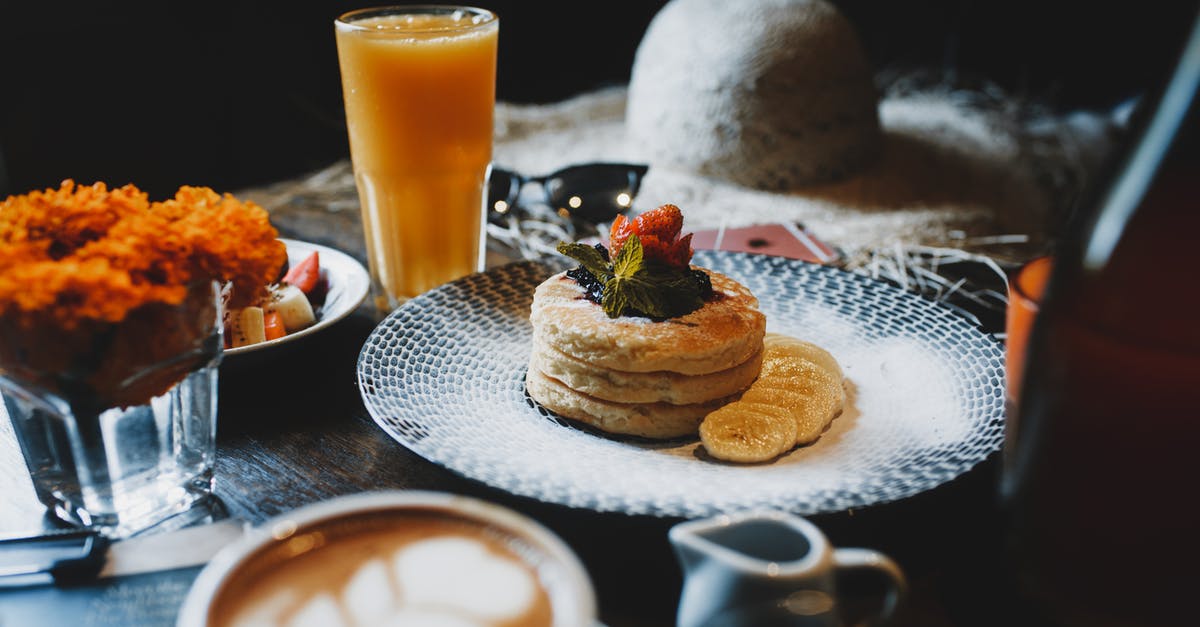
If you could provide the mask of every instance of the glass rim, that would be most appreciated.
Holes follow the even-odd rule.
[[[422,5],[390,5],[360,8],[340,14],[335,20],[335,27],[346,32],[380,32],[380,31],[359,25],[357,22],[374,17],[401,15],[447,15],[459,12],[467,13],[483,19],[477,22],[473,21],[450,27],[441,26],[433,28],[416,28],[394,29],[395,33],[462,33],[486,27],[497,23],[499,18],[492,10],[472,6],[458,5],[420,4]]]

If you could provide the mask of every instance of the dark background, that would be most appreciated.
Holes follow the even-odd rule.
[[[332,22],[338,14],[370,3],[322,1],[119,2],[108,8],[91,2],[0,2],[0,195],[53,186],[68,177],[80,182],[135,183],[156,198],[169,195],[181,184],[206,185],[225,191],[297,176],[348,156]],[[942,0],[843,0],[836,2],[857,27],[876,68],[928,68],[966,81],[984,77],[1015,96],[1061,109],[1110,107],[1154,85],[1171,61],[1196,5],[1191,2],[1124,3]],[[664,0],[612,0],[600,2],[478,1],[502,17],[497,98],[513,103],[554,102],[589,89],[627,82],[640,38]]]

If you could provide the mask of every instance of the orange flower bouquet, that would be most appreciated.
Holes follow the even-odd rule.
[[[222,306],[242,306],[260,297],[286,261],[286,250],[263,208],[201,187],[181,187],[173,199],[152,202],[133,184],[110,190],[102,183],[80,187],[68,179],[59,188],[10,197],[0,204],[0,377],[16,380],[77,404],[89,405],[92,411],[142,404],[168,390],[188,373],[219,356]]]

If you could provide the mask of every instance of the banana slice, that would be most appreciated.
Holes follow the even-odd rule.
[[[705,417],[700,426],[701,440],[706,450],[715,457],[736,462],[768,461],[797,445],[808,444],[818,439],[830,422],[842,412],[845,402],[842,369],[829,352],[810,342],[776,334],[768,334],[764,339],[764,358],[759,376],[737,401],[724,406]],[[774,420],[765,420],[765,415],[786,417],[790,424],[785,426]],[[790,437],[781,450],[779,441]],[[777,430],[768,436],[762,432],[769,429]]]
[[[312,325],[316,320],[314,312],[306,295],[298,287],[288,284],[283,284],[272,289],[265,310],[277,312],[287,332],[294,332]]]
[[[750,402],[735,401],[716,410],[705,417],[699,428],[701,442],[710,455],[719,459],[741,463],[751,463],[769,461],[795,446],[797,422],[789,413],[774,405]]]
[[[236,315],[231,317],[230,332],[232,336],[231,345],[236,348],[266,341],[263,309],[251,306],[241,309]]]
[[[816,440],[828,425],[843,409],[845,396],[841,378],[836,378],[814,363],[798,356],[793,350],[776,348],[767,350],[759,379],[743,395],[740,400],[774,405],[788,412],[797,424],[796,444],[807,444]]]
[[[844,376],[840,365],[831,353],[816,344],[794,337],[776,333],[767,333],[764,337],[764,347],[776,347],[796,353],[800,357],[809,360],[826,370],[829,374],[841,380]]]

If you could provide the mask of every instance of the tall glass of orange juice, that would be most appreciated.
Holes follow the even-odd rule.
[[[485,186],[492,150],[499,21],[491,11],[469,7],[442,6],[399,6],[362,9],[341,15],[334,23],[352,162],[361,205],[363,226],[377,310],[384,314],[412,297],[448,281],[483,269],[485,241]]]

